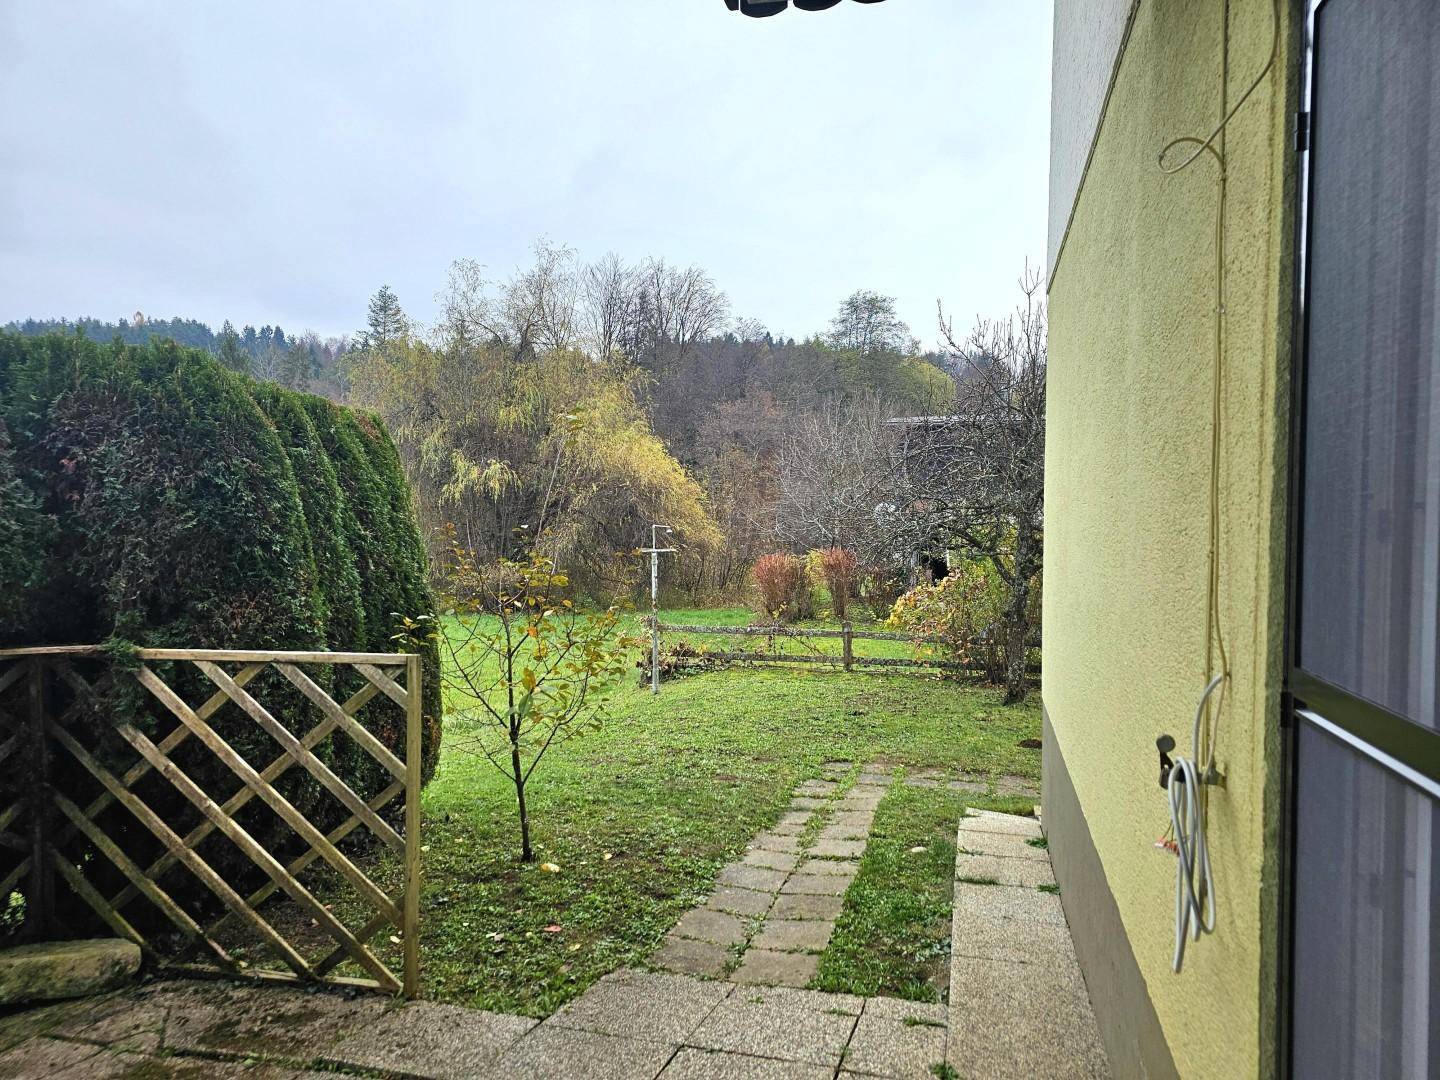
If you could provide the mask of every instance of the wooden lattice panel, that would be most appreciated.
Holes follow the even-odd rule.
[[[133,669],[113,666],[89,649],[0,651],[0,774],[9,777],[0,801],[0,900],[21,892],[32,934],[55,934],[57,903],[78,903],[157,962],[254,976],[363,985],[413,995],[418,989],[419,799],[421,759],[421,665],[416,655],[141,649]],[[403,761],[356,717],[366,708],[400,710],[405,744]],[[362,755],[377,779],[358,792],[331,765],[339,754]],[[369,856],[384,847],[404,869],[399,887],[387,890],[375,880]],[[223,943],[237,934],[259,944],[280,966],[249,965]],[[387,928],[402,942],[403,972],[397,977],[371,946]],[[315,890],[322,870],[352,903],[324,902]],[[364,911],[363,924],[349,927],[335,909]],[[279,893],[293,906],[286,920],[275,919]],[[321,683],[356,687],[339,701]],[[131,708],[113,708],[118,689],[130,692]],[[362,976],[342,978],[335,970],[350,961]],[[309,934],[286,932],[297,911]],[[258,686],[285,700],[282,712]]]

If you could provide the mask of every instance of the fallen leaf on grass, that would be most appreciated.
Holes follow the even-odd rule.
[[[550,873],[556,873],[560,872],[560,866],[552,862],[545,862],[540,865],[540,870]]]
[[[558,924],[550,924],[543,928],[546,933],[554,934],[561,933],[564,928]]]

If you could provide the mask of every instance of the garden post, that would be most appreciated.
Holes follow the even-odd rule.
[[[849,672],[853,670],[853,629],[851,621],[847,620],[842,624],[843,660],[844,671]]]
[[[421,861],[421,794],[423,707],[423,673],[421,656],[417,653],[406,657],[406,782],[404,850],[405,882],[402,941],[404,964],[402,991],[406,998],[413,998],[418,994],[420,977],[419,937]]]
[[[49,855],[47,828],[50,801],[46,736],[46,661],[42,656],[31,660],[29,691],[29,796],[31,855],[30,889],[26,899],[27,937],[43,939],[48,938],[54,910],[53,869]]]

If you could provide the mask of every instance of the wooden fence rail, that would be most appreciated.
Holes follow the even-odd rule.
[[[0,902],[22,895],[29,937],[79,929],[52,925],[62,888],[117,934],[133,941],[159,966],[268,978],[353,985],[413,995],[418,991],[422,694],[420,657],[410,654],[164,649],[139,649],[123,664],[111,663],[97,647],[0,649],[0,766],[10,804],[0,811],[0,851],[6,852]],[[379,791],[356,791],[316,750],[339,746],[338,739],[380,769]],[[330,799],[322,825],[295,807],[278,782],[297,767]],[[403,761],[356,718],[371,703],[403,713]],[[358,860],[360,828],[404,868],[399,887],[384,888]],[[401,944],[402,971],[395,974],[372,943],[388,926]],[[253,691],[264,674],[273,694],[288,684],[289,725]],[[322,667],[357,688],[340,703],[306,670]],[[238,935],[281,967],[239,959],[230,940]],[[138,714],[113,708],[115,690],[126,688],[145,705]],[[369,914],[361,927],[352,930],[337,912],[353,906]],[[279,840],[257,838],[255,822],[261,810]],[[200,687],[205,700],[188,703],[179,686]],[[227,861],[217,862],[214,844],[228,840]],[[225,796],[201,786],[197,774],[213,787],[224,777]],[[347,962],[359,976],[335,974]],[[391,805],[403,797],[403,816]],[[292,915],[273,906],[288,902]]]

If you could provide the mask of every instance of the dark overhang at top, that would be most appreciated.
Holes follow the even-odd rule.
[[[843,0],[724,0],[730,11],[738,11],[748,16],[759,18],[775,15],[792,5],[800,10],[809,11],[819,11],[834,7]],[[860,3],[878,3],[882,0],[853,0]]]

